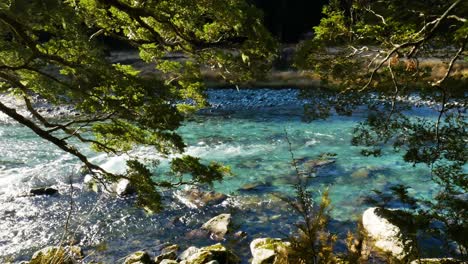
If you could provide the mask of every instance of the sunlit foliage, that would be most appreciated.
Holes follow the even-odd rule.
[[[42,138],[50,141],[63,150],[77,157],[101,181],[116,181],[122,178],[128,178],[140,188],[138,202],[147,206],[154,200],[153,209],[160,209],[157,187],[167,187],[180,185],[182,175],[193,173],[193,182],[210,183],[215,180],[220,180],[225,170],[222,166],[213,164],[205,167],[199,159],[185,157],[173,160],[174,180],[159,185],[145,167],[134,158],[130,163],[130,175],[115,175],[92,163],[72,142],[80,141],[90,145],[96,150],[114,155],[129,154],[137,146],[148,146],[163,155],[183,153],[185,145],[182,139],[175,131],[182,123],[186,114],[207,105],[204,94],[204,86],[200,71],[200,67],[209,67],[229,81],[235,83],[248,80],[265,72],[269,67],[276,44],[262,25],[261,17],[258,11],[243,0],[222,1],[218,0],[197,1],[187,0],[154,1],[114,0],[0,0],[0,92],[17,96],[25,102],[30,116],[23,115],[0,101],[0,111],[31,129]],[[154,64],[156,74],[143,76],[131,66],[110,63],[99,41],[103,35],[126,42],[139,50],[140,57],[143,61]],[[34,99],[37,95],[50,103],[72,105],[80,115],[54,121],[47,119],[35,108]],[[168,60],[167,55],[180,54],[184,60]]]
[[[466,67],[468,32],[468,2],[459,0],[445,1],[409,1],[405,0],[389,1],[338,1],[333,1],[323,10],[324,16],[320,25],[315,28],[315,37],[302,43],[296,56],[296,66],[302,69],[312,70],[322,78],[322,89],[333,92],[321,93],[309,90],[303,95],[314,99],[307,109],[311,119],[327,117],[332,112],[349,115],[358,107],[367,106],[368,119],[355,128],[352,144],[364,147],[362,154],[378,156],[383,154],[382,147],[389,144],[402,153],[404,160],[412,164],[424,163],[432,169],[431,178],[440,185],[439,194],[429,201],[418,201],[418,211],[412,204],[410,211],[438,223],[442,223],[443,228],[436,228],[450,241],[456,241],[458,254],[466,256],[468,222],[466,193],[468,188],[466,170],[468,136],[466,129],[466,89],[468,82]],[[421,117],[413,118],[406,114],[413,104],[431,107],[437,114],[436,118]]]

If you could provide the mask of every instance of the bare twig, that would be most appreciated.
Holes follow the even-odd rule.
[[[385,25],[387,25],[387,23],[385,19],[382,15],[376,13],[376,12],[369,8],[366,8],[365,10],[371,13],[380,19],[381,19],[382,23]]]
[[[394,73],[392,69],[391,64],[392,63],[388,62],[388,67],[392,80],[394,87],[395,90],[394,91],[392,98],[391,105],[391,109],[389,114],[385,122],[385,129],[388,130],[388,126],[392,116],[393,116],[394,112],[395,112],[396,100],[399,93],[399,87]]]
[[[457,52],[451,60],[445,74],[444,75],[441,79],[431,85],[435,86],[439,86],[440,87],[442,83],[446,81],[453,69],[455,63],[458,59],[462,53],[465,49],[466,45],[468,41],[468,35],[466,35],[461,45],[461,46]]]
[[[104,33],[106,31],[103,29],[99,29],[98,31],[94,33],[89,37],[88,41],[90,41],[94,38]]]
[[[446,10],[440,17],[433,21],[425,24],[422,29],[418,35],[419,35],[423,32],[427,32],[423,37],[418,40],[414,41],[410,41],[397,45],[395,45],[393,49],[388,52],[387,54],[373,70],[369,78],[367,83],[358,91],[361,92],[367,89],[374,79],[374,77],[384,64],[396,53],[402,49],[412,47],[412,48],[406,56],[407,58],[411,58],[416,52],[423,43],[432,38],[436,30],[440,25],[443,20],[447,18],[452,11],[460,4],[462,0],[457,0],[451,5]],[[426,31],[427,26],[434,24],[429,31]],[[343,92],[349,91],[351,88],[343,90]]]
[[[458,16],[454,15],[451,15],[446,18],[450,19],[454,19],[460,22],[464,23],[468,20],[466,18],[462,18]]]
[[[294,168],[299,181],[301,180],[300,177],[300,171],[298,167],[296,157],[295,159],[294,153],[292,149],[292,144],[289,138],[286,128],[284,130],[286,142],[288,143],[288,150],[290,154],[291,158],[291,161]]]

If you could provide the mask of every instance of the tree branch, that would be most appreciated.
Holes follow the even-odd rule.
[[[441,86],[442,83],[446,81],[446,80],[450,75],[450,74],[453,69],[455,63],[465,49],[466,45],[468,41],[468,35],[466,35],[461,45],[461,46],[457,52],[451,60],[448,67],[446,72],[442,78],[436,82],[431,85],[436,86]]]
[[[430,24],[435,24],[426,35],[422,38],[416,41],[409,41],[395,46],[387,55],[374,69],[371,73],[371,75],[368,81],[359,91],[360,92],[366,90],[373,80],[375,75],[381,68],[384,64],[386,62],[396,53],[400,50],[409,47],[413,47],[410,52],[405,56],[410,59],[415,53],[418,48],[425,42],[431,38],[432,38],[436,30],[440,25],[443,20],[447,18],[450,13],[456,6],[460,4],[462,0],[457,0],[437,19],[424,25],[423,29],[424,29]],[[421,30],[421,33],[426,30]],[[344,91],[349,90],[348,88]]]
[[[15,109],[7,107],[7,106],[0,102],[0,111],[13,119],[19,123],[29,128],[40,137],[52,143],[64,151],[78,158],[82,162],[83,162],[90,171],[94,173],[98,172],[99,173],[116,178],[117,178],[117,175],[108,172],[99,166],[94,164],[89,161],[85,155],[84,155],[73,146],[69,145],[67,142],[56,137],[41,128],[32,121],[21,115],[17,113]]]

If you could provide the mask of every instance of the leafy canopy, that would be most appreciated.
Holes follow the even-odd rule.
[[[185,156],[173,160],[172,167],[175,176],[169,182],[160,180],[149,172],[147,168],[135,159],[128,162],[129,170],[127,175],[115,175],[92,163],[73,143],[79,141],[90,145],[96,150],[114,155],[129,154],[137,146],[148,146],[163,154],[183,153],[185,145],[182,139],[175,131],[182,123],[186,114],[207,105],[204,94],[204,86],[200,71],[200,67],[210,67],[223,77],[234,83],[247,80],[265,71],[269,66],[276,45],[263,26],[259,12],[243,0],[205,0],[201,1],[183,0],[149,0],[145,1],[127,0],[0,0],[0,92],[15,95],[25,102],[29,116],[22,113],[0,101],[0,111],[31,129],[39,136],[80,159],[99,181],[116,181],[123,178],[130,180],[139,190],[139,203],[155,210],[160,209],[157,187],[161,188],[199,182],[206,183],[221,179],[226,169],[218,164],[203,165],[197,158]],[[144,77],[135,69],[128,65],[112,64],[106,57],[100,39],[103,35],[124,41],[137,48],[141,59],[155,65],[156,74]],[[33,101],[37,95],[53,104],[70,104],[80,112],[79,116],[67,117],[61,120],[51,120],[43,116],[37,109]],[[169,60],[165,57],[171,54],[182,54],[183,60]],[[185,180],[188,173],[195,176],[190,180]]]
[[[441,232],[451,241],[458,242],[458,253],[467,256],[468,204],[466,197],[468,186],[466,171],[468,136],[466,130],[466,89],[468,82],[466,67],[468,32],[468,2],[460,0],[424,0],[342,1],[334,0],[323,10],[324,16],[319,26],[315,27],[315,37],[301,44],[296,57],[296,66],[302,69],[312,70],[322,78],[323,87],[318,91],[307,91],[305,96],[312,96],[312,103],[306,109],[311,119],[327,117],[333,109],[338,114],[350,115],[357,106],[368,105],[368,118],[355,129],[352,144],[366,147],[361,151],[365,155],[382,155],[381,147],[387,144],[393,145],[396,151],[402,151],[405,161],[415,164],[420,163],[428,165],[432,170],[432,177],[440,186],[440,191],[431,201],[418,201],[418,205],[425,204],[416,211],[411,211],[441,224],[442,228],[434,231]],[[438,114],[436,118],[425,117],[411,118],[404,113],[415,104],[425,104]],[[410,208],[415,208],[413,199],[406,197],[406,187],[399,186],[395,191],[405,195],[405,201],[412,201]]]

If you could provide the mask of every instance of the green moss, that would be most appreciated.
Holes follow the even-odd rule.
[[[75,259],[83,257],[82,256],[80,247],[71,246],[73,247],[47,247],[41,250],[36,252],[33,256],[29,264],[73,264]]]
[[[193,255],[188,259],[187,260],[187,264],[203,264],[212,260],[213,260],[213,256],[211,252],[202,250],[200,250],[200,251]]]
[[[150,257],[147,252],[141,251],[139,251],[134,253],[125,259],[124,264],[130,264],[134,263],[143,264],[151,264],[152,262]]]

